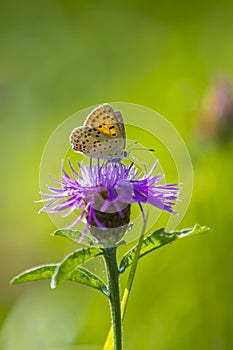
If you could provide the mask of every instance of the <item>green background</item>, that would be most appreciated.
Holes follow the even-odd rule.
[[[191,205],[180,227],[186,227],[198,223],[212,227],[212,231],[204,235],[168,246],[144,258],[139,265],[124,324],[124,343],[127,350],[155,349],[164,350],[193,349],[229,350],[233,348],[233,332],[232,230],[233,224],[232,205],[233,189],[232,185],[233,155],[232,142],[219,142],[214,139],[203,144],[197,134],[196,127],[202,99],[207,87],[220,71],[233,79],[233,4],[229,1],[163,2],[143,1],[91,1],[53,0],[36,2],[23,0],[1,3],[0,16],[1,53],[0,57],[1,153],[1,232],[0,259],[1,273],[0,322],[2,327],[0,345],[3,350],[50,350],[73,344],[103,344],[109,325],[109,312],[107,300],[99,293],[84,286],[65,283],[56,290],[51,291],[47,282],[37,282],[20,286],[10,286],[9,281],[15,274],[31,266],[58,261],[75,248],[74,244],[67,242],[61,238],[49,237],[54,228],[46,214],[37,215],[40,205],[32,202],[39,198],[39,168],[42,151],[51,133],[65,118],[83,108],[109,101],[131,102],[144,105],[156,110],[170,120],[186,142],[193,160],[195,181]],[[103,267],[100,263],[92,268],[102,274]]]

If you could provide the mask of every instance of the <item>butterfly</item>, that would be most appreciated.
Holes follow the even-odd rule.
[[[78,127],[73,130],[70,136],[70,142],[74,151],[80,152],[89,157],[115,161],[127,157],[128,152],[125,151],[126,143],[126,136],[124,123],[120,111],[116,110],[114,111],[112,107],[108,104],[104,104],[95,108],[87,117],[83,126]]]

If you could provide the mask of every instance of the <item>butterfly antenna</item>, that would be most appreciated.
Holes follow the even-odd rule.
[[[140,142],[137,141],[132,142],[127,148],[127,151],[142,150],[146,150],[151,152],[155,152],[155,150],[150,148],[143,147],[139,148],[132,148],[132,147]]]
[[[142,147],[143,148],[131,148],[131,151],[134,150],[132,151],[137,150],[145,150],[151,152],[155,152],[155,150],[150,148],[146,148]]]
[[[136,141],[132,142],[127,148],[127,150],[131,149],[132,147],[133,146],[139,143]]]

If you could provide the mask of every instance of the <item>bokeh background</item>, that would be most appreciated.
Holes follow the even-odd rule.
[[[14,275],[31,266],[58,261],[76,246],[62,239],[49,237],[54,228],[47,215],[37,215],[40,205],[33,202],[39,198],[39,168],[42,151],[51,133],[65,118],[83,108],[109,101],[131,102],[144,105],[156,110],[173,123],[185,141],[192,156],[195,180],[192,202],[180,228],[198,223],[212,227],[210,233],[163,248],[143,259],[139,265],[124,325],[124,342],[126,350],[176,350],[181,349],[220,350],[233,349],[233,285],[232,276],[233,256],[232,173],[233,167],[232,118],[233,44],[233,4],[229,1],[164,1],[160,2],[131,0],[105,1],[54,0],[35,2],[27,0],[17,1],[9,0],[0,4],[0,54],[1,192],[1,224],[0,265],[1,269],[0,312],[1,335],[0,346],[2,350],[50,350],[77,344],[103,344],[109,325],[109,312],[107,300],[99,293],[84,286],[65,283],[56,290],[51,291],[46,281],[10,287],[9,281]],[[100,262],[94,269],[98,272],[103,268]]]

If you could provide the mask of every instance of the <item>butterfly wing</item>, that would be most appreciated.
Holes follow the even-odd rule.
[[[118,145],[121,139],[112,139],[97,129],[87,126],[82,126],[73,130],[70,137],[70,141],[73,149],[77,152],[80,152],[88,156],[93,158],[108,159],[115,159],[119,156],[118,152],[118,148],[122,148],[122,145]]]
[[[121,132],[122,138],[124,142],[124,150],[126,147],[126,135],[125,128],[122,115],[120,111],[116,110],[115,112],[114,110],[115,117],[117,121],[117,123]]]
[[[125,148],[125,130],[124,126],[123,119],[119,111],[114,111],[112,107],[108,104],[104,104],[95,108],[88,116],[84,124],[84,125],[91,126],[95,128],[105,134],[111,139],[123,139],[123,142],[122,141],[121,144],[123,143],[123,149]]]
[[[81,152],[90,157],[105,159],[118,159],[123,157],[126,141],[125,134],[125,130],[122,116],[119,111],[114,111],[109,104],[104,104],[95,108],[87,117],[84,123],[84,126],[74,129],[70,137],[70,141],[74,150],[78,152]]]

